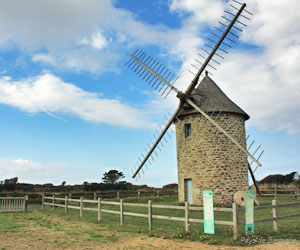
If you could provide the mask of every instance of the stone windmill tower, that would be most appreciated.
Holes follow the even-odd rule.
[[[178,174],[178,189],[179,201],[183,202],[186,200],[194,204],[202,204],[202,190],[213,190],[215,203],[231,203],[233,194],[239,190],[246,190],[248,187],[248,163],[246,154],[240,152],[238,148],[233,145],[232,141],[211,124],[206,118],[189,105],[184,104],[175,121],[176,131]],[[246,148],[245,125],[245,121],[250,118],[246,113],[228,98],[211,78],[207,74],[196,88],[192,91],[191,97],[198,106],[215,120],[242,145]]]
[[[228,42],[234,42],[234,37],[239,37],[233,29],[241,31],[240,25],[247,26],[239,20],[239,17],[249,19],[246,15],[251,13],[245,10],[246,5],[233,0],[241,6],[238,8],[230,4],[236,12],[225,11],[223,18],[230,23],[226,24],[219,22],[223,28],[216,28],[218,33],[211,33],[220,40],[208,39],[211,44],[205,44],[207,48],[202,49],[208,56],[199,55],[204,61],[195,60],[200,66],[192,65],[197,70],[192,81],[184,93],[180,91],[173,85],[177,79],[167,68],[141,50],[137,50],[126,64],[129,68],[135,72],[157,91],[166,98],[171,91],[175,92],[180,101],[177,108],[166,124],[155,137],[155,141],[146,151],[146,155],[141,154],[132,178],[135,178],[143,168],[148,166],[157,154],[155,150],[160,149],[167,141],[164,136],[172,124],[176,126],[178,173],[179,186],[178,190],[179,196],[179,201],[188,201],[192,204],[202,204],[202,191],[209,189],[214,192],[215,203],[231,203],[233,194],[238,190],[245,190],[248,186],[248,169],[259,194],[253,172],[246,158],[250,159],[258,165],[262,166],[257,159],[246,149],[245,128],[244,121],[250,118],[246,113],[231,101],[208,75],[207,70],[205,76],[201,75],[207,67],[215,69],[215,64],[220,64],[215,57],[223,59],[224,54],[228,53],[223,46],[231,47]],[[199,78],[203,78],[199,84]]]

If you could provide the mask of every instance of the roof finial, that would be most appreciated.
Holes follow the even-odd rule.
[[[205,76],[208,76],[208,71],[205,71]]]

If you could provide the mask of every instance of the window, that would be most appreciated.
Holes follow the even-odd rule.
[[[187,137],[191,137],[192,132],[192,128],[190,123],[186,124],[185,125],[185,135],[186,139]]]

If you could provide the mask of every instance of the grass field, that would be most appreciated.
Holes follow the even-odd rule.
[[[191,223],[191,233],[184,232],[184,223],[172,221],[153,219],[153,230],[149,233],[147,218],[125,216],[124,226],[120,227],[120,219],[118,215],[103,213],[101,222],[97,223],[97,213],[92,211],[84,211],[83,218],[79,219],[79,210],[69,209],[68,215],[64,214],[64,209],[57,207],[54,213],[51,209],[46,209],[42,211],[29,211],[25,213],[0,213],[0,231],[1,241],[4,246],[1,245],[0,249],[14,249],[5,246],[5,235],[9,235],[9,237],[19,237],[28,233],[28,239],[35,238],[34,242],[28,243],[37,246],[43,243],[43,249],[51,249],[54,243],[59,245],[58,249],[69,249],[70,245],[75,246],[79,249],[88,242],[97,242],[101,241],[101,244],[110,244],[117,241],[131,237],[138,237],[149,236],[156,239],[160,238],[167,239],[182,239],[192,241],[201,242],[212,245],[244,246],[249,244],[244,242],[232,240],[232,226],[215,225],[215,235],[207,235],[203,233],[203,224]],[[271,237],[274,239],[293,239],[300,240],[300,217],[295,217],[279,221],[279,233],[273,232],[272,222],[259,223],[255,224],[255,235],[248,238],[256,241],[263,239],[267,240]],[[166,215],[180,217],[184,217],[184,210],[157,209],[153,208],[153,214],[160,215]],[[175,197],[152,197],[153,204],[159,204],[178,205]],[[300,209],[298,205],[298,207],[279,208],[279,215],[299,213]],[[229,212],[215,212],[215,219],[232,221],[232,214]],[[271,217],[272,213],[271,209],[255,210],[255,218]],[[143,198],[128,198],[124,199],[125,202],[144,203],[148,202],[149,197]],[[289,196],[278,196],[278,203],[285,203],[299,201]],[[125,207],[125,211],[143,213],[147,214],[147,208]],[[202,218],[202,211],[191,211],[191,218]],[[272,197],[259,199],[261,204],[271,204]],[[240,225],[240,231],[241,237],[245,237],[243,225]],[[103,209],[114,209],[118,210],[120,208],[106,205]],[[244,215],[242,210],[239,215],[240,220],[243,220]]]

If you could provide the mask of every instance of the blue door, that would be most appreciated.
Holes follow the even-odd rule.
[[[192,194],[192,179],[186,179],[184,180],[185,184],[185,200],[189,202],[191,204],[193,203]]]

